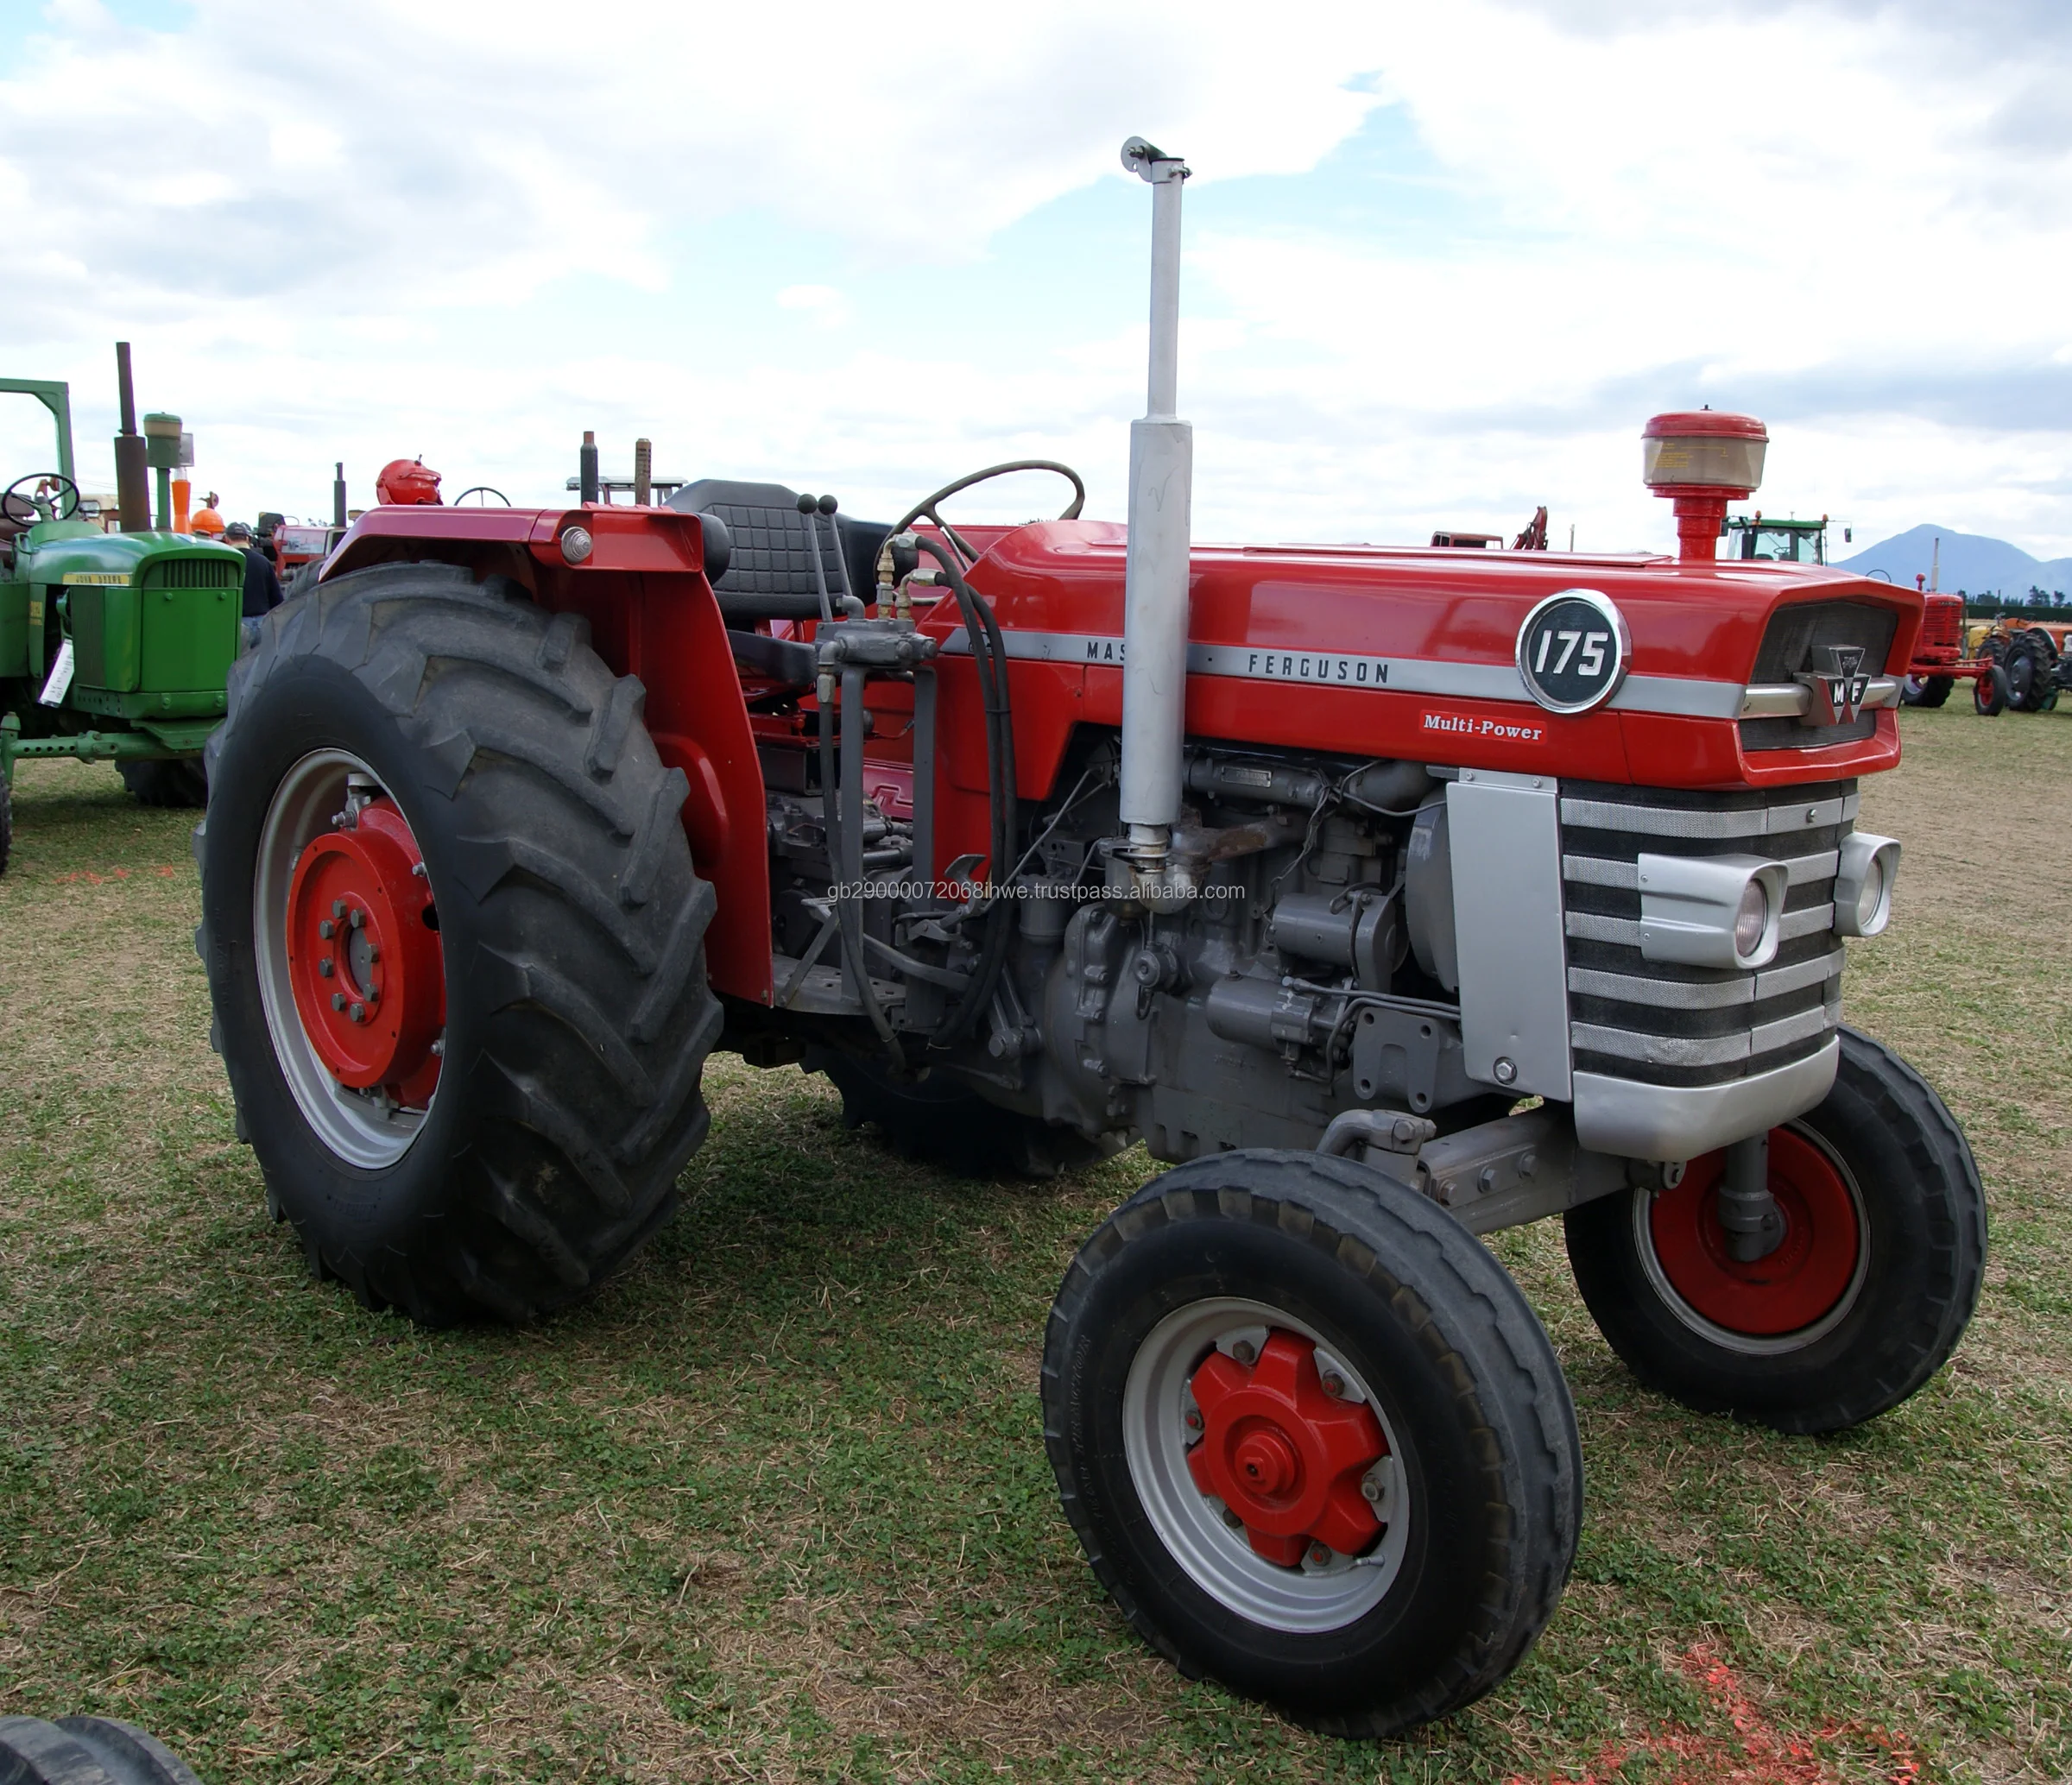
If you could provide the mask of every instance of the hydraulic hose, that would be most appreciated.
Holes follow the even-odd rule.
[[[915,545],[937,560],[959,605],[978,676],[986,724],[991,838],[990,874],[996,877],[1013,863],[1019,827],[1012,722],[1005,644],[989,604],[970,587],[951,551],[930,537],[915,535]],[[960,1044],[992,1000],[1005,965],[1015,920],[1012,903],[995,883],[980,956],[964,994],[932,1038],[932,1045],[946,1049]]]

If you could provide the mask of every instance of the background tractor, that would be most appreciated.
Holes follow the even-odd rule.
[[[11,844],[11,785],[15,762],[24,758],[60,757],[115,761],[129,789],[147,804],[199,806],[206,797],[201,751],[226,709],[225,678],[237,648],[243,562],[237,552],[171,532],[169,474],[180,459],[182,437],[177,417],[146,417],[157,426],[148,438],[137,434],[126,343],[117,347],[123,432],[116,443],[123,531],[111,533],[83,511],[73,466],[68,394],[64,384],[6,380],[0,390],[33,395],[50,407],[56,426],[55,467],[17,475],[0,495],[0,870]],[[154,529],[147,509],[146,472],[159,471],[160,515]]]
[[[851,1116],[914,1151],[998,1169],[1064,1170],[1139,1140],[1166,1169],[1088,1238],[1052,1307],[1040,1375],[1045,1444],[1067,1515],[1115,1603],[1158,1651],[1324,1731],[1374,1737],[1450,1712],[1504,1679],[1554,1613],[1576,1549],[1583,1486],[1573,1404],[1545,1331],[1478,1234],[1558,1214],[1585,1302],[1636,1376],[1688,1404],[1804,1433],[1850,1428],[1911,1395],[1958,1343],[1984,1268],[1984,1196],[1963,1133],[1918,1074],[1841,1019],[1844,940],[1885,928],[1899,845],[1855,829],[1860,779],[1898,762],[1897,698],[1922,612],[1919,594],[1797,559],[1713,562],[1726,507],[1759,485],[1767,434],[1752,418],[1710,411],[1655,417],[1642,441],[1645,480],[1675,505],[1681,556],[1192,544],[1190,426],[1176,414],[1182,161],[1133,138],[1123,160],[1153,188],[1148,413],[1132,426],[1128,526],[1084,519],[1077,474],[1025,461],[972,473],[876,525],[780,484],[705,478],[652,503],[373,508],[236,665],[198,845],[215,1039],[271,1202],[317,1273],[424,1323],[539,1318],[591,1296],[665,1221],[708,1120],[699,1075],[712,1049],[828,1073]],[[1044,469],[1072,486],[1057,520],[1004,527],[948,520],[944,502],[986,477]]]
[[[2046,712],[2056,708],[2060,692],[2072,685],[2072,626],[2062,621],[2031,620],[2018,615],[2003,614],[1988,624],[1976,628],[1975,659],[1980,666],[1976,688],[1980,711],[1990,715],[2006,710],[2028,712]]]

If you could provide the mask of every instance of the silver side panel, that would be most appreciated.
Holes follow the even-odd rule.
[[[1686,1160],[1787,1121],[1818,1106],[1832,1087],[1840,1057],[1839,1038],[1815,1055],[1769,1071],[1714,1085],[1670,1088],[1583,1072],[1574,1075],[1574,1115],[1578,1142],[1591,1151],[1652,1160]]]
[[[1572,1094],[1557,792],[1553,777],[1534,777],[1466,770],[1446,788],[1466,1071],[1472,1076],[1509,1091],[1565,1101]],[[1508,1060],[1515,1069],[1507,1079],[1498,1071],[1499,1060]]]

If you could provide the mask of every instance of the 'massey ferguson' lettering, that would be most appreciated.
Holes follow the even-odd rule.
[[[1538,742],[1545,740],[1545,733],[1542,727],[1500,720],[1492,717],[1426,711],[1422,717],[1423,729],[1494,740]]]
[[[1333,685],[1377,687],[1387,684],[1389,665],[1387,659],[1361,656],[1294,652],[1255,650],[1248,653],[1247,674],[1257,678],[1295,680]]]
[[[1090,637],[1085,640],[1085,660],[1090,663],[1122,665],[1124,659],[1124,641],[1121,638],[1105,637]]]

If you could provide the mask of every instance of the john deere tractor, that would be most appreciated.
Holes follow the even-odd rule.
[[[180,449],[178,418],[146,416],[146,433],[136,432],[126,343],[118,348],[123,431],[116,441],[122,531],[111,533],[75,483],[67,386],[54,382],[0,379],[0,391],[41,400],[55,420],[55,466],[18,475],[0,491],[0,871],[11,846],[11,781],[16,760],[45,756],[115,761],[129,789],[147,804],[200,806],[206,798],[200,751],[225,710],[225,678],[238,647],[243,561],[237,551],[174,532],[162,485]],[[162,496],[155,529],[147,507],[146,473],[159,469]]]

